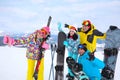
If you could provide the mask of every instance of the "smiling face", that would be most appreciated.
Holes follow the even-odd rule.
[[[74,30],[70,30],[69,34],[70,32],[70,36],[72,36],[76,33],[75,32]]]
[[[91,27],[91,22],[88,20],[84,20],[82,23],[83,28],[82,26],[82,28],[84,32],[87,32]]]
[[[82,55],[85,53],[85,50],[81,48],[79,48],[78,51],[79,54]]]
[[[37,31],[37,38],[44,38],[48,35],[47,34],[44,30],[40,29],[42,30]]]
[[[84,26],[82,28],[85,33],[87,31],[91,28],[88,26],[82,25]]]

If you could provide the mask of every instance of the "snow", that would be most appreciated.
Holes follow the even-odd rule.
[[[26,52],[26,48],[11,47],[7,46],[1,46],[0,49],[0,76],[1,80],[26,80],[27,63]],[[48,80],[51,66],[51,51],[49,50],[48,49],[45,53],[45,62],[44,66],[45,64],[44,79],[47,80]],[[118,57],[116,69],[115,75],[115,79],[113,80],[120,80],[120,75],[119,77],[120,71],[120,64],[119,66],[120,62],[120,55],[119,53]],[[100,49],[98,49],[102,46],[103,47],[103,46],[98,44],[96,45],[101,46],[98,48],[97,49],[97,53],[96,51],[95,56],[102,60],[103,60],[103,51],[101,50],[102,48]],[[65,75],[67,74],[67,70],[66,61],[65,63],[64,74]],[[56,64],[56,54],[58,53],[55,53],[54,59],[53,63],[54,61],[54,67]],[[65,58],[67,57],[67,49],[66,51]],[[51,79],[49,80],[53,80],[52,75],[51,73]],[[54,73],[55,75],[55,70]]]

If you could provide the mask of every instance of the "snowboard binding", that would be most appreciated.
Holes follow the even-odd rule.
[[[69,68],[72,69],[76,62],[75,61],[72,57],[67,57],[66,60],[67,63]]]
[[[89,80],[88,76],[82,71],[83,67],[82,64],[80,64],[76,63],[73,67],[72,70],[74,74],[78,80]]]
[[[63,65],[56,65],[55,68],[56,71],[63,71]]]
[[[102,70],[102,73],[101,73],[103,77],[107,78],[108,79],[113,79],[114,75],[114,71],[110,68],[107,66]]]
[[[83,69],[83,68],[82,64],[75,63],[77,62],[71,57],[67,57],[66,60],[67,63],[69,68],[70,68],[75,77],[71,76],[68,76],[68,80],[89,80],[88,76],[82,71]]]

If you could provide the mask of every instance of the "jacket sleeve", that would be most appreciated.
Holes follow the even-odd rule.
[[[96,58],[91,62],[100,69],[104,68],[105,66],[104,62],[100,60],[97,58]]]
[[[96,29],[92,31],[94,32],[92,33],[96,36],[98,37],[96,38],[105,39],[106,37],[106,33],[103,33]]]
[[[14,46],[15,45],[21,45],[28,44],[32,38],[33,38],[35,34],[34,33],[32,34],[31,35],[27,37],[23,37],[16,39],[15,40]]]
[[[73,53],[77,53],[78,46],[80,42],[79,39],[77,39],[74,45],[74,47],[72,47],[72,51]]]

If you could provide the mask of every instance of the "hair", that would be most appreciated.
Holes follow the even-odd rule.
[[[77,40],[78,38],[78,36],[75,32],[73,36],[72,35],[73,40]],[[66,38],[70,38],[70,36],[71,38],[70,33],[68,33],[68,37]]]

